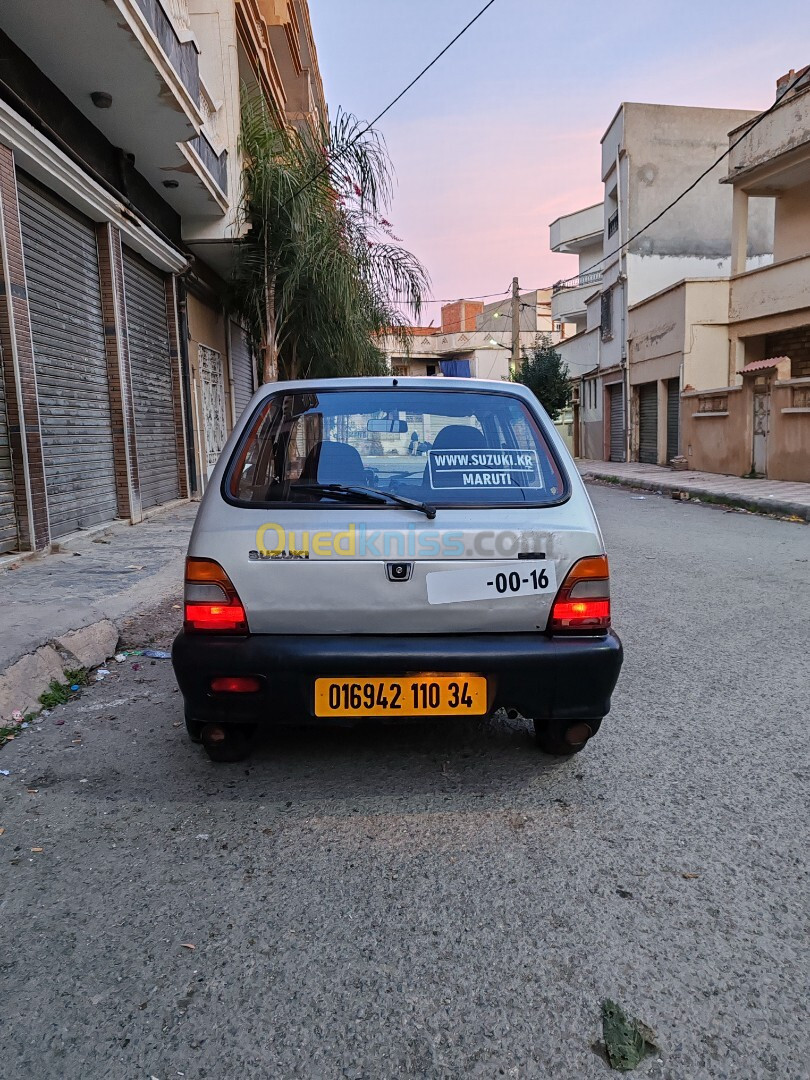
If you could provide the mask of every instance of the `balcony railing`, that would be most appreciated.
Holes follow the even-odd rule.
[[[598,284],[602,281],[602,271],[592,271],[569,279],[559,281],[554,284],[552,288],[552,295],[555,295],[563,291]]]
[[[218,156],[204,132],[188,141],[188,145],[192,147],[203,163],[210,174],[215,180],[223,194],[227,195],[228,188],[227,171],[227,150],[223,150]]]
[[[159,0],[135,0],[138,6],[168,59],[195,103],[199,103],[200,93],[199,64],[197,49],[192,41],[181,41],[173,24]]]

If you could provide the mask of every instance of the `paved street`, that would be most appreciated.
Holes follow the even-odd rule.
[[[656,1030],[662,1053],[640,1065],[639,1075],[676,1080],[810,1077],[807,1013],[807,686],[810,532],[806,526],[593,486],[612,561],[615,623],[626,644],[626,660],[611,714],[592,746],[571,761],[554,762],[535,751],[524,722],[497,719],[486,726],[294,733],[270,739],[248,764],[215,767],[182,733],[182,710],[168,661],[127,664],[0,750],[0,819],[2,1012],[0,1073],[5,1079],[271,1078],[599,1078],[609,1074],[598,1049],[601,1001],[611,997]],[[159,644],[170,640],[178,597],[139,623]]]

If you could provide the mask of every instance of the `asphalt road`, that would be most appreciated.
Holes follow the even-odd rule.
[[[297,1078],[600,1078],[610,1073],[598,1050],[601,1001],[610,996],[655,1029],[662,1052],[641,1064],[638,1075],[679,1080],[810,1077],[808,1025],[807,726],[810,583],[810,531],[808,527],[594,487],[613,565],[615,621],[626,645],[626,663],[610,717],[586,752],[560,764],[537,753],[523,723],[286,735],[269,741],[247,765],[214,766],[183,735],[181,706],[167,661],[124,666],[0,751],[0,883],[0,1074],[4,1079]],[[164,640],[179,612],[169,606],[131,632]]]

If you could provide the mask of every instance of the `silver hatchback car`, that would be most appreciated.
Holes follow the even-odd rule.
[[[184,628],[173,645],[173,667],[184,699],[188,732],[217,761],[237,760],[248,754],[256,729],[293,722],[344,723],[416,718],[485,717],[501,707],[532,719],[540,749],[551,754],[571,754],[582,748],[606,716],[622,662],[622,645],[611,628],[608,561],[594,510],[569,454],[535,397],[522,385],[465,379],[389,377],[278,383],[262,387],[245,411],[211,477],[190,541],[186,568]]]

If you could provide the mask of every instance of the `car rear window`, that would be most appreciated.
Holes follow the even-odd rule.
[[[350,506],[346,492],[337,493],[336,486],[375,491],[419,500],[441,507],[486,505],[493,506],[550,505],[566,499],[569,487],[561,463],[556,460],[533,416],[518,396],[503,392],[434,390],[390,387],[364,390],[317,389],[273,394],[258,411],[235,452],[226,475],[224,492],[231,501],[248,506]],[[367,506],[358,495],[357,504]]]

